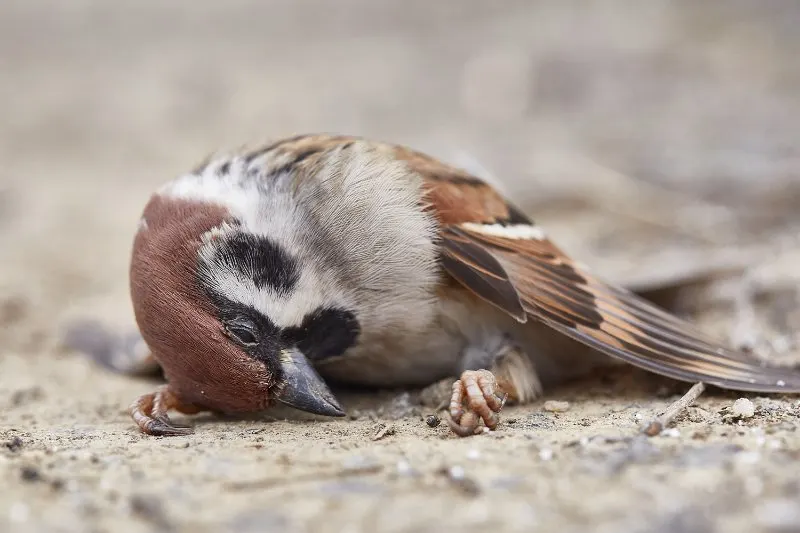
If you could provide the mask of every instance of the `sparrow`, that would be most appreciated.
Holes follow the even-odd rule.
[[[492,429],[506,399],[523,404],[537,397],[543,389],[614,361],[622,361],[674,379],[745,391],[800,392],[800,371],[766,366],[747,354],[726,347],[697,328],[621,287],[606,283],[565,254],[533,221],[490,185],[470,173],[403,146],[351,136],[312,134],[288,138],[254,149],[211,157],[198,167],[158,188],[144,209],[133,244],[130,268],[130,293],[142,343],[120,360],[119,350],[105,349],[105,365],[132,372],[157,364],[168,383],[136,400],[129,411],[141,431],[151,435],[184,435],[193,430],[170,421],[168,410],[189,414],[205,411],[233,414],[260,411],[277,402],[317,415],[342,416],[346,413],[329,388],[328,382],[373,387],[413,387],[455,378],[450,405],[451,425],[458,434],[472,433],[479,418]]]

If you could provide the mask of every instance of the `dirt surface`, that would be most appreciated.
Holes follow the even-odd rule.
[[[97,318],[122,331],[133,326],[127,290],[127,262],[139,212],[154,188],[217,149],[305,131],[337,131],[406,143],[496,178],[567,250],[608,278],[636,287],[722,337],[784,362],[798,361],[798,200],[800,196],[800,34],[795,30],[800,11],[794,2],[650,2],[636,7],[610,2],[389,2],[303,0],[160,3],[159,1],[0,2],[0,458],[0,531],[443,531],[800,531],[800,398],[733,394],[711,390],[659,437],[643,437],[638,429],[690,386],[623,369],[553,390],[530,406],[506,408],[498,431],[465,440],[452,437],[443,423],[431,428],[415,391],[341,392],[348,419],[318,420],[285,410],[237,420],[203,416],[189,418],[197,433],[185,438],[147,438],[136,432],[124,408],[155,382],[113,375],[58,344],[63,325],[75,316]],[[740,395],[753,400],[755,416],[736,419],[731,408]],[[718,271],[744,266],[746,274],[720,277]]]

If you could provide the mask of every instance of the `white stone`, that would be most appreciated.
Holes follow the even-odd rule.
[[[746,398],[738,398],[734,403],[731,409],[732,415],[739,418],[750,418],[754,416],[755,412],[755,407],[752,401]]]

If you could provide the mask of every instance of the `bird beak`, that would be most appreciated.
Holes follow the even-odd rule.
[[[275,399],[291,407],[314,414],[329,416],[344,416],[345,412],[324,381],[315,370],[301,351],[295,348],[281,350],[280,359],[284,380],[284,385],[281,391],[276,395]]]

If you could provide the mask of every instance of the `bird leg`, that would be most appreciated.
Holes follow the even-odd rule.
[[[167,415],[168,410],[174,410],[186,414],[195,414],[206,409],[181,401],[169,387],[169,384],[159,388],[156,392],[143,395],[136,400],[129,408],[130,414],[141,430],[148,435],[159,436],[175,436],[188,435],[193,433],[192,427],[174,424]]]

